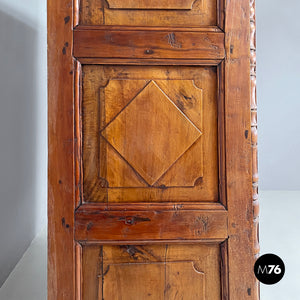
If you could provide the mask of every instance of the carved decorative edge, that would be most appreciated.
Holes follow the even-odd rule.
[[[258,190],[258,170],[257,147],[257,108],[256,85],[256,30],[255,7],[255,0],[250,0],[250,69],[251,91],[251,131],[252,157],[253,164],[252,169],[253,198],[254,225],[255,233],[254,245],[255,257],[258,257],[260,248],[259,247],[258,231],[259,213]]]
[[[256,82],[256,25],[255,4],[255,0],[250,0],[250,84],[251,84],[250,88],[251,96],[250,94],[251,108],[251,135],[252,157],[252,187],[253,191],[252,195],[253,203],[253,220],[254,224],[253,237],[253,243],[254,257],[256,260],[259,256],[260,249],[259,242],[259,211],[258,188],[258,163],[257,140],[257,105]],[[259,284],[257,281],[257,299],[259,299]]]

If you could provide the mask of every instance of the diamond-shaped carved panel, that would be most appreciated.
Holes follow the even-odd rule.
[[[168,97],[154,81],[150,81],[145,87],[111,123],[102,131],[102,135],[120,154],[145,180],[150,186],[156,183],[159,179],[191,146],[201,135],[200,131],[178,108]]]

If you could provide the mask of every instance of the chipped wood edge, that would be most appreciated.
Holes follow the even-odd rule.
[[[255,259],[259,257],[260,246],[259,243],[259,210],[258,187],[258,162],[257,139],[258,136],[257,131],[257,105],[256,82],[256,25],[255,4],[255,0],[250,0],[250,67],[251,97],[250,95],[251,103],[251,135],[252,157],[252,186],[253,190],[252,194],[253,204],[253,221],[254,225],[253,236],[253,247]],[[257,280],[257,297],[259,300],[259,284]]]

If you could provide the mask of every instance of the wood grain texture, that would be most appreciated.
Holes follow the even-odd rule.
[[[165,31],[158,31],[146,30],[142,31],[124,30],[120,31],[112,30],[90,30],[77,27],[74,33],[74,56],[78,58],[85,57],[94,57],[103,58],[107,57],[114,58],[157,58],[172,59],[188,57],[194,59],[220,59],[224,58],[224,34],[213,32],[187,32]]]
[[[176,211],[181,209],[186,211],[189,210],[207,210],[222,211],[226,210],[224,206],[220,203],[216,202],[184,202],[180,203],[164,202],[150,202],[128,203],[124,202],[122,203],[85,203],[80,206],[77,210],[79,209],[83,212],[93,210],[101,212],[102,211],[136,211]]]
[[[217,0],[217,27],[223,31],[224,33],[225,19],[225,0]]]
[[[138,172],[148,185],[153,186],[174,163],[199,139],[202,134],[200,130],[188,119],[166,94],[165,89],[161,89],[160,86],[164,86],[166,81],[160,81],[156,82],[152,80],[145,84],[141,91],[134,98],[100,133],[126,161]],[[201,105],[202,98],[200,93],[198,100]],[[195,113],[202,114],[201,108]],[[169,135],[172,138],[165,138]],[[184,84],[188,85],[192,81]],[[128,94],[127,89],[124,94]],[[123,100],[127,98],[121,96]],[[122,83],[122,91],[124,87]],[[117,84],[120,85],[120,80]],[[173,85],[177,84],[174,81]],[[202,172],[199,172],[200,177]]]
[[[131,66],[90,66],[83,66],[83,83],[83,197],[85,202],[125,202],[198,201],[218,201],[218,142],[217,133],[218,121],[222,122],[222,118],[218,119],[218,97],[216,68],[190,67],[178,67],[151,66],[147,67]],[[156,85],[155,90],[162,98],[153,97],[146,106],[143,102],[150,94],[144,97],[149,84]],[[195,136],[188,141],[185,133],[182,139],[182,126],[184,131],[192,129]],[[140,113],[132,111],[131,106],[136,106],[136,101],[143,101]],[[151,175],[158,173],[157,182],[148,179],[146,171]],[[114,130],[109,137],[105,136],[106,129]],[[153,112],[154,108],[162,105],[158,111]],[[124,115],[128,112],[128,122]],[[156,104],[157,99],[162,103]],[[164,109],[165,102],[168,110]],[[154,160],[153,155],[158,156]]]
[[[75,206],[74,197],[74,129],[73,98],[73,64],[72,49],[73,39],[72,28],[73,24],[72,11],[72,1],[68,0],[63,0],[59,1],[48,1],[48,300],[75,300],[75,267],[74,263],[75,259],[74,224],[74,210]]]
[[[190,0],[186,1],[180,0],[162,0],[158,1],[150,0],[141,1],[129,0],[81,0],[80,5],[81,12],[80,19],[80,25],[111,25],[134,26],[202,26],[217,25],[217,0]],[[125,7],[134,6],[133,9],[124,9]],[[122,6],[121,9],[116,9],[116,6]],[[155,6],[155,9],[148,9],[152,6]],[[185,9],[179,9],[183,7],[184,5]]]
[[[133,65],[143,65],[148,66],[152,65],[167,66],[202,66],[200,67],[209,66],[218,66],[224,60],[220,59],[200,59],[202,60],[194,59],[168,59],[162,60],[158,58],[156,59],[135,59],[113,58],[80,58],[80,62],[84,65],[116,65],[120,64]]]
[[[253,221],[252,180],[252,151],[251,140],[250,95],[250,11],[249,0],[232,0],[227,3],[226,10],[225,33],[225,46],[227,55],[225,62],[225,96],[226,118],[226,147],[227,191],[227,203],[229,222],[228,257],[229,279],[229,293],[230,299],[258,299],[256,281],[253,271],[254,259],[253,238],[254,234]],[[240,274],[236,276],[232,274]]]
[[[83,171],[82,162],[82,69],[81,65],[79,61],[75,61],[74,66],[74,81],[75,86],[74,91],[74,119],[75,125],[74,123],[75,128],[74,133],[75,133],[74,138],[74,145],[75,167],[75,206],[77,207],[81,204],[82,194]]]
[[[75,248],[75,300],[82,300],[83,282],[82,265],[85,264],[82,260],[82,245],[77,242],[76,241]]]
[[[221,28],[215,25],[210,26],[192,27],[188,26],[184,27],[180,26],[153,26],[149,27],[141,26],[133,26],[113,25],[81,25],[77,27],[76,26],[76,30],[80,30],[81,31],[86,30],[90,31],[91,30],[100,31],[98,30],[117,31],[132,31],[136,32],[141,31],[150,30],[153,32],[162,32],[167,31],[171,29],[176,31],[177,32],[211,32],[220,33],[224,32]]]
[[[254,261],[258,254],[257,145],[257,129],[255,27],[255,0],[204,0],[138,1],[134,9],[135,0],[53,0],[48,2],[48,59],[49,81],[49,197],[48,300],[148,299],[259,299],[259,288],[253,273]]]
[[[114,243],[122,241],[137,241],[170,240],[213,240],[224,241],[227,237],[227,212],[224,210],[184,210],[179,208],[173,211],[167,210],[163,210],[125,211],[99,211],[96,206],[83,206],[76,211],[75,218],[76,227],[75,234],[76,240],[84,242],[109,242]]]
[[[83,300],[120,299],[126,299],[130,300],[135,299],[185,299],[189,300],[197,299],[216,300],[221,299],[220,264],[218,258],[220,254],[220,248],[218,244],[204,244],[200,245],[190,244],[183,245],[175,244],[163,244],[159,245],[130,245],[108,246],[83,245],[83,257],[87,264],[83,264],[83,281],[93,283],[89,286],[93,288],[83,295]],[[90,265],[94,266],[90,269]],[[189,285],[189,289],[185,288]]]
[[[166,1],[160,0],[107,0],[107,1],[109,8],[120,9],[180,9],[178,10],[187,9],[192,9],[193,3],[197,0],[164,0]]]
[[[219,200],[226,208],[227,204],[227,193],[226,188],[227,190],[226,173],[226,128],[225,117],[226,113],[225,98],[225,82],[224,78],[225,72],[225,63],[223,60],[218,66],[217,70],[218,78],[218,159],[219,165],[218,163],[219,175]]]
[[[79,20],[79,24],[92,25],[99,25],[104,24],[104,1],[102,0],[76,0],[74,1],[79,1],[80,9]]]

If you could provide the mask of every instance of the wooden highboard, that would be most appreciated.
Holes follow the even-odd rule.
[[[258,237],[257,150],[255,0],[48,0],[48,136],[49,140],[48,205],[48,300],[141,300],[145,299],[166,300],[185,299],[226,300],[259,299],[259,286],[252,270],[259,251]]]

